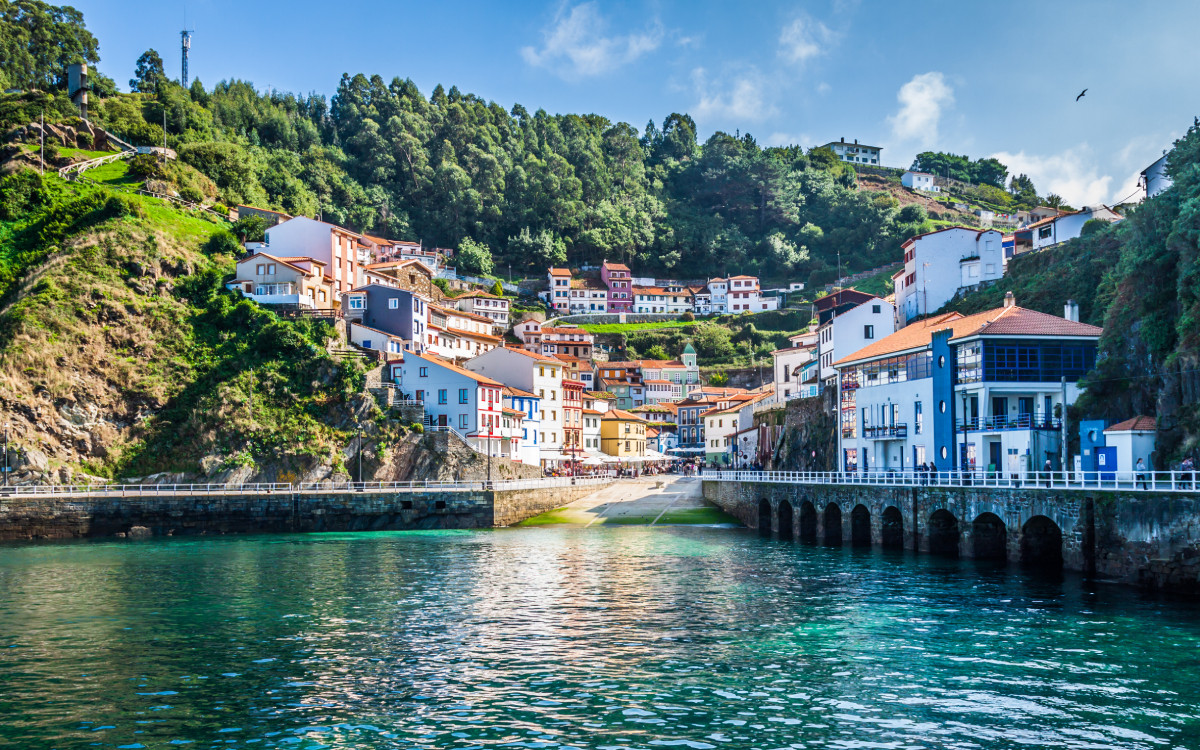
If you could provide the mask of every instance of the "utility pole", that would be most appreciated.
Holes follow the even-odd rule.
[[[5,487],[9,485],[9,453],[8,444],[10,424],[6,422],[4,428],[4,479],[3,483]]]
[[[1065,376],[1060,377],[1061,389],[1061,413],[1060,430],[1061,452],[1061,470],[1065,473],[1067,470],[1068,449],[1067,442],[1067,397],[1066,399],[1067,390]]]
[[[167,132],[166,127],[167,127],[166,116],[166,105],[164,102],[163,117],[163,146],[164,152],[163,157],[165,160],[165,152],[167,144],[166,137]]]
[[[40,122],[40,174],[44,175],[44,144],[45,140],[44,129],[44,108],[41,113]]]

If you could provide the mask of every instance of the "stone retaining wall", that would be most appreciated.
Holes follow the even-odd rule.
[[[817,543],[892,546],[913,551],[973,558],[998,558],[1040,566],[1059,566],[1129,583],[1182,591],[1200,591],[1200,498],[1184,494],[1068,491],[1037,488],[894,488],[858,485],[799,485],[746,482],[704,482],[704,497],[749,526],[775,536]]]
[[[596,485],[523,490],[331,493],[291,493],[140,497],[105,497],[64,499],[44,496],[0,497],[0,540],[135,535],[168,535],[416,529],[467,529],[510,525],[568,503],[598,489]]]

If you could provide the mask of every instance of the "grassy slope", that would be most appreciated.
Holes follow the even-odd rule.
[[[141,474],[162,470],[195,470],[202,455],[215,453],[240,462],[283,455],[329,456],[347,437],[346,427],[329,416],[343,404],[348,385],[336,363],[308,342],[323,341],[324,331],[301,330],[250,304],[221,293],[207,301],[185,300],[176,292],[194,278],[219,279],[233,268],[231,256],[205,252],[204,245],[221,226],[147,197],[123,196],[131,214],[113,217],[102,211],[89,214],[54,247],[33,255],[16,252],[18,239],[28,245],[42,214],[0,224],[0,258],[24,284],[0,317],[0,413],[13,423],[17,443],[43,450],[55,464],[81,467],[96,475]],[[45,178],[57,201],[104,189],[66,184],[54,177]],[[256,401],[253,415],[243,408],[253,387]],[[158,269],[157,277],[134,274],[139,269]]]

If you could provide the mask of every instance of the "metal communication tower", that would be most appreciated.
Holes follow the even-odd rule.
[[[185,89],[188,85],[188,69],[189,53],[191,45],[191,38],[193,31],[185,28],[181,32],[182,69],[182,84]]]

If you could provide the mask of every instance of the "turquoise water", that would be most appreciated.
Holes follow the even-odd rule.
[[[0,547],[0,748],[640,748],[1200,748],[1200,608],[1072,578],[1031,578],[1014,569],[774,542],[740,530],[692,528],[527,529],[468,532],[407,532],[44,544]]]

